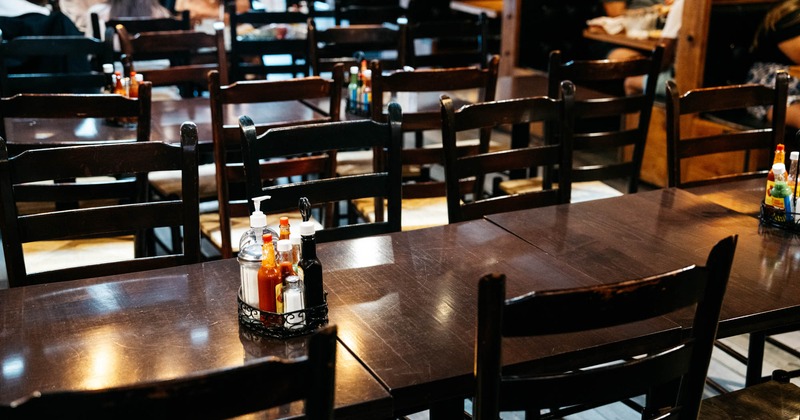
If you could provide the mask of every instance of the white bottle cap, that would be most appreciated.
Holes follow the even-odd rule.
[[[296,245],[301,244],[301,236],[300,234],[295,232],[291,232],[290,235],[289,240],[292,245]]]
[[[277,251],[280,252],[286,252],[291,251],[292,246],[290,240],[286,239],[282,239],[284,240],[279,240],[277,244]]]
[[[303,236],[310,236],[314,234],[315,230],[314,223],[310,221],[302,221],[300,227],[300,234]]]
[[[790,153],[790,160],[796,160],[800,159],[800,152],[798,151],[794,151]]]
[[[371,78],[372,74],[372,70],[368,69],[365,69],[363,73],[363,77],[366,78]]]
[[[782,174],[786,172],[785,164],[781,163],[775,163],[772,168],[774,175],[778,175]]]
[[[351,66],[350,70],[350,74],[353,75],[358,73],[359,69],[359,67],[357,66]]]
[[[114,73],[114,65],[111,63],[105,63],[107,64],[103,64],[102,68],[104,73]]]
[[[261,202],[272,197],[268,196],[261,196],[259,197],[255,197],[252,199],[254,203],[254,211],[250,217],[250,227],[263,227],[267,225],[267,221],[266,216],[261,210]]]
[[[140,73],[137,73],[135,76],[135,80],[140,83],[144,81],[144,75]]]

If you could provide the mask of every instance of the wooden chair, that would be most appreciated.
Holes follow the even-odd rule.
[[[252,10],[242,13],[236,13],[235,4],[229,2],[227,6],[230,22],[228,26],[231,40],[230,54],[231,70],[231,81],[245,80],[249,76],[264,77],[270,74],[288,74],[293,77],[309,75],[308,45],[306,34],[295,33],[296,27],[301,26],[303,31],[307,30],[307,23],[308,15],[300,12],[267,12],[263,10]],[[289,62],[284,64],[268,64],[262,59],[266,55],[273,56],[283,55],[289,57]],[[287,34],[279,35],[263,29],[272,26],[287,29]],[[248,32],[243,31],[244,26],[251,26]]]
[[[193,30],[183,31],[157,31],[132,34],[122,25],[117,25],[116,30],[119,35],[122,51],[125,56],[123,63],[126,75],[135,70],[135,62],[140,54],[145,54],[150,60],[155,56],[171,60],[169,68],[136,71],[143,74],[146,81],[150,81],[155,86],[184,86],[181,96],[194,96],[195,91],[200,92],[206,88],[209,70],[218,70],[223,84],[228,82],[228,64],[224,41],[224,25],[219,23],[215,25],[215,35]],[[198,62],[198,56],[212,54],[213,58],[210,63]]]
[[[436,130],[441,133],[442,119],[440,108],[426,109],[423,104],[414,103],[422,108],[404,112],[401,128],[404,132],[413,132],[420,136],[418,146],[404,147],[402,151],[403,175],[403,231],[436,225],[447,224],[447,204],[444,180],[430,177],[432,167],[444,165],[444,153],[441,144],[422,145],[421,135],[425,131]],[[395,102],[402,95],[430,92],[443,92],[464,91],[475,94],[478,102],[488,102],[494,99],[499,61],[499,56],[493,56],[486,69],[470,67],[439,69],[420,69],[413,71],[397,71],[384,75],[379,61],[371,62],[373,95],[372,117],[374,121],[385,122],[388,116],[383,110],[387,108],[382,100],[387,92]],[[489,132],[485,131],[481,139],[458,141],[459,156],[489,151]],[[374,200],[357,200],[356,207],[359,213],[371,220],[375,219]]]
[[[589,408],[641,395],[649,395],[643,417],[670,413],[681,419],[696,419],[702,396],[721,307],[738,237],[732,236],[722,240],[711,250],[705,267],[692,266],[647,278],[573,289],[536,291],[506,300],[505,275],[487,275],[480,279],[478,291],[478,319],[475,359],[476,386],[473,413],[475,419],[497,419],[500,411],[525,409],[536,413],[545,407],[552,410],[542,418],[558,418]],[[537,372],[504,372],[501,354],[504,337],[540,336],[591,330],[628,324],[696,306],[692,327],[684,334],[674,334],[672,340],[658,340],[605,355],[599,349],[589,361],[571,360]]]
[[[309,338],[308,356],[295,359],[268,357],[234,367],[198,373],[183,377],[140,384],[95,390],[61,391],[38,392],[8,406],[0,406],[0,414],[9,419],[57,417],[96,419],[119,418],[173,418],[184,417],[209,418],[230,418],[301,400],[305,403],[305,418],[313,420],[328,420],[333,418],[335,387],[334,380],[336,361],[336,326],[327,326]]]
[[[360,198],[375,198],[376,204],[386,202],[388,216],[385,221],[380,218],[374,223],[358,223],[316,231],[316,239],[320,242],[353,238],[399,231],[401,227],[401,160],[400,153],[402,137],[400,126],[402,117],[400,107],[390,103],[388,123],[382,123],[366,120],[322,123],[272,129],[261,135],[257,135],[254,123],[246,116],[240,118],[243,140],[243,155],[248,197],[271,195],[270,205],[275,209],[296,208],[301,197],[307,197],[312,204],[335,203],[348,205],[353,200]],[[276,185],[264,185],[264,179],[271,176],[262,172],[259,160],[296,156],[312,157],[328,154],[330,159],[336,159],[329,154],[348,149],[373,149],[376,157],[376,168],[374,173],[313,179]],[[290,163],[295,173],[302,167],[295,161]]]
[[[88,118],[96,119],[96,124],[106,124],[106,119],[136,121],[136,129],[133,135],[137,142],[145,142],[150,140],[151,126],[151,83],[144,83],[140,86],[138,98],[129,98],[114,94],[22,94],[0,99],[0,117],[4,121],[0,126],[0,136],[6,139],[9,155],[16,155],[27,149],[52,147],[46,139],[35,144],[28,139],[15,139],[7,137],[6,124],[7,119],[15,118],[84,120]],[[114,139],[100,139],[97,141],[111,141]]]
[[[680,94],[675,83],[667,83],[667,151],[668,185],[672,187],[687,188],[744,179],[765,178],[771,166],[774,151],[778,143],[783,143],[785,138],[785,117],[789,75],[779,71],[773,88],[754,84],[699,88]],[[768,106],[772,108],[773,118],[770,128],[734,130],[725,133],[708,135],[692,133],[692,126],[682,126],[682,120],[687,121],[685,116],[699,117],[702,113],[729,110],[742,110],[752,106]],[[721,342],[716,343],[717,347],[746,364],[746,384],[750,386],[763,381],[762,370],[765,343],[771,334],[797,330],[798,325],[789,325],[776,331],[749,334],[749,348],[746,356]],[[693,158],[731,152],[742,155],[742,166],[739,172],[723,174],[711,173],[703,170],[702,163]]]
[[[336,26],[323,30],[317,30],[313,20],[308,20],[308,40],[310,64],[314,75],[330,72],[335,64],[342,63],[346,69],[359,65],[354,55],[362,52],[367,60],[378,59],[383,63],[383,67],[387,69],[399,69],[405,65],[406,51],[406,26],[403,22],[396,25],[386,25],[373,24],[342,26]]]
[[[538,97],[481,103],[463,106],[456,112],[452,99],[444,95],[441,99],[442,125],[442,135],[445,157],[445,175],[449,223],[476,219],[488,214],[569,202],[571,191],[570,169],[572,164],[571,130],[573,117],[574,87],[571,82],[563,82],[561,99]],[[539,121],[552,123],[561,133],[559,142],[492,152],[483,152],[477,155],[459,157],[456,140],[458,133],[470,130],[494,128],[502,124],[511,124],[514,129],[528,131],[530,123]],[[547,167],[558,166],[560,171],[557,189],[547,185],[541,190],[488,198],[474,192],[483,190],[474,184],[482,183],[486,175],[514,170],[532,170],[538,167]]]
[[[224,44],[223,24],[215,27],[215,35],[197,31],[159,31],[130,34],[124,26],[117,25],[116,30],[119,35],[123,53],[125,57],[123,63],[127,74],[135,70],[135,62],[140,53],[145,53],[150,59],[155,55],[170,59],[172,65],[166,68],[148,70],[139,72],[154,86],[176,86],[181,92],[181,96],[192,96],[206,89],[208,85],[208,73],[213,70],[219,71],[222,82],[227,84],[227,59]],[[179,197],[181,193],[180,173],[173,171],[151,173],[150,180],[155,196],[161,198]],[[200,200],[205,201],[216,199],[216,184],[212,165],[208,164],[200,168]],[[212,50],[216,59],[211,63],[194,63],[195,55],[204,50]]]
[[[573,146],[576,153],[588,159],[587,163],[573,166],[572,181],[576,183],[623,178],[628,178],[628,193],[638,192],[638,184],[657,83],[663,57],[663,48],[660,44],[646,57],[621,61],[599,60],[573,60],[564,62],[559,51],[551,51],[548,72],[548,95],[558,95],[558,81],[569,80],[578,85],[609,93],[609,97],[576,101],[575,115],[577,127],[574,132]],[[623,85],[626,78],[646,75],[646,84],[642,93],[624,95]],[[604,154],[611,157],[612,163],[603,163],[602,159],[589,159],[588,154]],[[611,120],[612,127],[604,127],[601,119]],[[591,127],[597,122],[599,126]]]
[[[350,25],[363,24],[381,24],[385,22],[394,22],[406,13],[406,9],[402,7],[399,0],[336,0],[334,6],[334,17],[336,25],[342,25],[343,21],[348,21]]]
[[[107,32],[107,28],[113,29],[119,24],[123,25],[129,33],[133,34],[145,32],[160,31],[190,30],[192,29],[189,10],[184,10],[174,17],[166,18],[136,17],[120,17],[101,22],[99,16],[95,13],[91,13],[90,16],[92,31],[92,36],[97,39],[103,39]]]
[[[101,92],[106,83],[102,69],[102,65],[113,61],[112,47],[110,43],[82,36],[25,36],[6,41],[0,36],[0,92],[4,98],[17,93],[97,93]]]
[[[781,72],[777,75],[774,88],[760,85],[736,85],[693,89],[681,95],[674,83],[667,83],[667,134],[668,186],[682,188],[752,178],[765,177],[771,166],[774,151],[778,143],[783,143],[785,136],[785,120],[788,80],[788,73]],[[715,111],[742,109],[756,106],[771,106],[773,115],[771,127],[764,129],[748,129],[711,135],[697,135],[692,133],[692,126],[682,126],[682,116],[700,114]],[[726,174],[713,174],[703,170],[702,163],[690,158],[711,154],[737,152],[744,156],[741,172]],[[751,162],[750,156],[760,158],[757,162]],[[760,154],[753,153],[760,150]]]
[[[487,44],[489,34],[488,21],[484,13],[478,16],[466,15],[457,15],[446,16],[440,19],[409,21],[407,32],[408,37],[407,44],[408,57],[405,63],[415,68],[440,68],[478,65],[483,66],[487,64],[488,50]]]
[[[197,186],[197,132],[194,124],[186,123],[181,128],[181,146],[156,142],[112,143],[30,150],[10,158],[4,140],[0,152],[0,194],[2,198],[2,237],[10,287],[108,275],[199,262],[199,232]],[[184,193],[182,199],[168,201],[148,202],[145,176],[148,171],[181,169]],[[154,256],[148,238],[154,228],[183,226],[182,254]],[[26,202],[68,203],[69,208],[54,211],[47,209],[31,214],[21,214],[18,206]],[[135,238],[135,245],[123,236],[132,234]],[[100,204],[86,200],[103,200]]]
[[[222,86],[218,72],[212,72],[209,76],[209,86],[216,172],[217,197],[219,204],[219,214],[201,214],[201,232],[220,251],[223,258],[228,258],[238,251],[239,238],[249,227],[249,215],[252,211],[252,206],[248,201],[245,192],[245,177],[241,158],[242,148],[241,131],[238,125],[229,124],[239,115],[226,115],[225,107],[230,105],[272,102],[311,100],[328,97],[329,112],[327,117],[317,119],[312,122],[339,121],[343,75],[341,65],[334,68],[332,80],[315,77],[299,78],[281,81],[244,81]],[[308,168],[309,172],[322,172],[326,178],[332,176],[336,162],[328,162],[326,154],[314,158],[314,168]],[[269,124],[259,124],[255,126],[256,134],[261,134],[271,128],[312,123],[298,120]],[[261,163],[265,172],[271,167],[286,165],[286,161]],[[274,208],[272,200],[267,200],[262,209],[269,215]],[[299,219],[294,202],[295,211],[288,215],[291,223]],[[323,222],[328,226],[333,226],[332,217]],[[258,119],[258,115],[253,115],[252,119]],[[279,220],[276,215],[273,221]]]

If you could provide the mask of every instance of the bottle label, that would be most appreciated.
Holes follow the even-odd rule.
[[[771,204],[771,200],[772,196],[771,195],[772,189],[774,185],[774,181],[770,180],[767,180],[766,187],[765,201],[767,204]]]
[[[283,313],[284,311],[283,292],[282,294],[283,288],[283,287],[282,283],[279,283],[275,285],[276,307],[276,312],[279,313]]]

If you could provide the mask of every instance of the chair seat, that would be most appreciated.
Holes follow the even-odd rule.
[[[783,383],[774,380],[755,385],[739,390],[709,398],[702,401],[698,418],[708,420],[749,419],[797,419],[800,414],[800,387],[792,383]]]
[[[202,235],[213,243],[217,248],[221,248],[222,239],[220,230],[219,213],[204,213],[200,215],[200,227]],[[239,241],[242,235],[250,228],[249,221],[249,217],[231,217],[231,241],[232,251],[235,253],[239,251]],[[267,214],[268,226],[278,233],[279,226],[278,225],[280,217],[285,216],[289,217],[290,226],[295,226],[299,228],[302,218],[298,210],[294,212],[275,214]],[[311,221],[314,222],[315,230],[319,230],[324,229],[322,225],[312,217]]]
[[[180,171],[159,171],[149,173],[148,178],[151,185],[161,197],[176,197],[180,196],[181,190],[181,182]],[[199,177],[199,197],[201,201],[216,198],[217,194],[215,165],[212,163],[199,165],[198,169]]]
[[[622,196],[623,193],[615,189],[600,181],[590,181],[586,182],[577,182],[572,184],[571,202],[574,203],[599,199]],[[541,178],[529,178],[527,179],[509,180],[499,183],[499,189],[508,195],[526,193],[533,191],[541,190],[542,182]]]
[[[336,170],[337,174],[341,176],[362,174],[373,172],[373,152],[370,150],[359,150],[355,151],[348,151],[338,152],[336,156],[337,163]]]
[[[403,199],[402,206],[401,229],[404,231],[448,224],[447,202],[445,197],[435,197],[433,198],[425,198]],[[353,203],[359,213],[370,222],[375,222],[375,217],[374,200],[370,198],[356,199]],[[384,207],[384,221],[388,216],[385,205]]]
[[[68,268],[85,266],[125,260],[134,259],[134,239],[132,235],[118,237],[34,242],[23,244],[23,252],[25,256],[25,265],[27,273],[38,273]]]

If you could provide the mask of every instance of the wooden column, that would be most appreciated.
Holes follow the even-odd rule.
[[[501,58],[499,68],[499,76],[512,76],[518,63],[519,55],[519,38],[520,28],[521,0],[503,0],[501,40]]]
[[[685,0],[681,29],[679,33],[675,62],[676,74],[676,83],[681,92],[702,86],[703,80],[709,24],[712,0]]]

